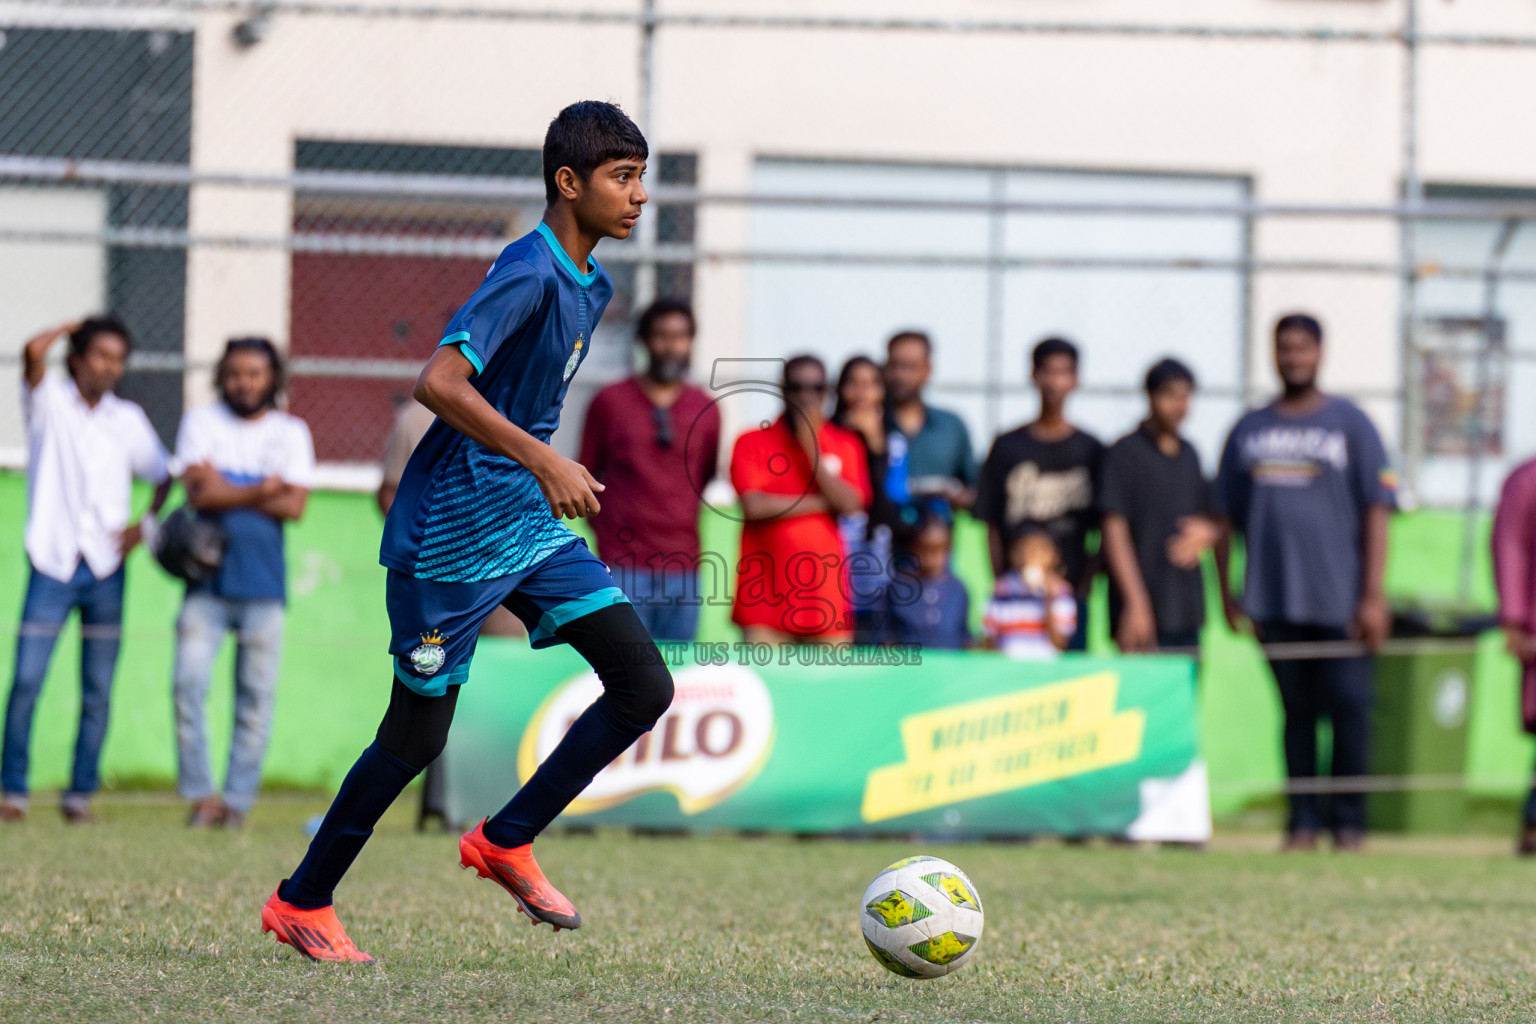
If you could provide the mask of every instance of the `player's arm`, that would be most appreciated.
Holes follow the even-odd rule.
[[[819,493],[808,493],[801,495],[774,494],[760,491],[748,491],[740,495],[743,516],[746,520],[755,522],[811,514],[823,514],[832,510],[825,497]]]
[[[272,476],[250,485],[235,484],[226,479],[221,472],[210,463],[202,462],[185,467],[181,479],[189,503],[196,509],[203,512],[221,512],[239,508],[252,508],[261,509],[264,504],[279,497],[288,486],[278,477]]]
[[[280,520],[295,521],[301,518],[307,505],[309,489],[279,480],[281,486],[272,494],[264,498],[254,506],[257,510]]]
[[[1354,632],[1370,651],[1378,650],[1390,632],[1390,614],[1384,593],[1384,580],[1391,509],[1385,503],[1373,503],[1366,508],[1362,518],[1362,567],[1361,596],[1355,615]]]
[[[861,511],[865,506],[865,502],[857,487],[845,480],[830,467],[829,460],[821,457],[818,445],[818,439],[808,420],[802,416],[794,419],[794,431],[813,468],[813,483],[823,506],[816,511],[830,511],[839,516]]]
[[[1140,652],[1155,648],[1155,619],[1150,597],[1138,563],[1132,537],[1127,519],[1118,513],[1109,512],[1104,515],[1102,526],[1102,547],[1109,572],[1124,599],[1124,607],[1115,641],[1122,652]]]
[[[46,372],[46,358],[48,350],[58,339],[67,335],[76,329],[79,325],[72,322],[63,325],[52,327],[27,340],[23,347],[23,372],[25,381],[29,389],[36,388],[42,381]]]
[[[556,518],[578,518],[598,514],[600,507],[596,494],[604,489],[580,463],[567,459],[499,414],[470,383],[476,368],[454,345],[439,346],[422,371],[413,390],[415,399],[454,429],[489,449],[526,467],[534,475]]]

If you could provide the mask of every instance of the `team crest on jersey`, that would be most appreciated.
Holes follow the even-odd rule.
[[[581,352],[584,346],[584,337],[579,335],[576,341],[572,352],[564,368],[563,377],[563,381],[569,381],[578,367],[580,359]]]
[[[446,659],[446,654],[443,646],[449,638],[435,630],[421,635],[422,643],[410,653],[410,660],[413,667],[421,676],[431,676],[441,669]]]

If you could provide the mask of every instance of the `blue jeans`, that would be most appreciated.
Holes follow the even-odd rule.
[[[654,640],[692,642],[695,637],[702,598],[698,591],[699,584],[697,574],[670,572],[655,572],[643,565],[632,570],[625,568],[610,568],[616,580],[629,598],[642,622]]]
[[[228,807],[243,814],[249,811],[259,789],[262,765],[269,737],[283,640],[284,604],[279,600],[232,600],[201,592],[187,593],[177,624],[178,640],[174,681],[179,794],[190,800],[203,800],[216,794],[208,750],[205,705],[213,665],[228,631],[236,633],[235,718],[223,798]]]
[[[17,642],[13,681],[7,706],[3,750],[0,754],[0,786],[8,802],[25,806],[28,792],[29,749],[33,716],[57,639],[71,611],[79,608],[81,627],[81,713],[70,789],[63,799],[66,806],[82,806],[99,787],[99,761],[109,717],[111,691],[120,644],[125,575],[121,566],[113,575],[98,581],[83,560],[70,581],[62,582],[32,569],[27,590]]]

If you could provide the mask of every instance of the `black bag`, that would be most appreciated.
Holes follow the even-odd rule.
[[[151,545],[152,553],[161,566],[172,575],[197,585],[211,580],[221,566],[228,537],[217,521],[200,517],[191,505],[182,505],[161,522]]]

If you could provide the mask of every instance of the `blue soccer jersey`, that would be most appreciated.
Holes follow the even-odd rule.
[[[590,274],[581,272],[542,221],[535,231],[505,247],[480,286],[448,324],[441,345],[456,345],[476,369],[472,384],[500,414],[541,441],[547,441],[557,427],[568,385],[591,346],[592,333],[614,290],[608,274],[592,259]],[[410,457],[386,521],[381,552],[381,564],[419,579],[453,582],[481,581],[521,573],[570,543],[575,535],[552,512],[529,469],[485,448],[437,419]]]

